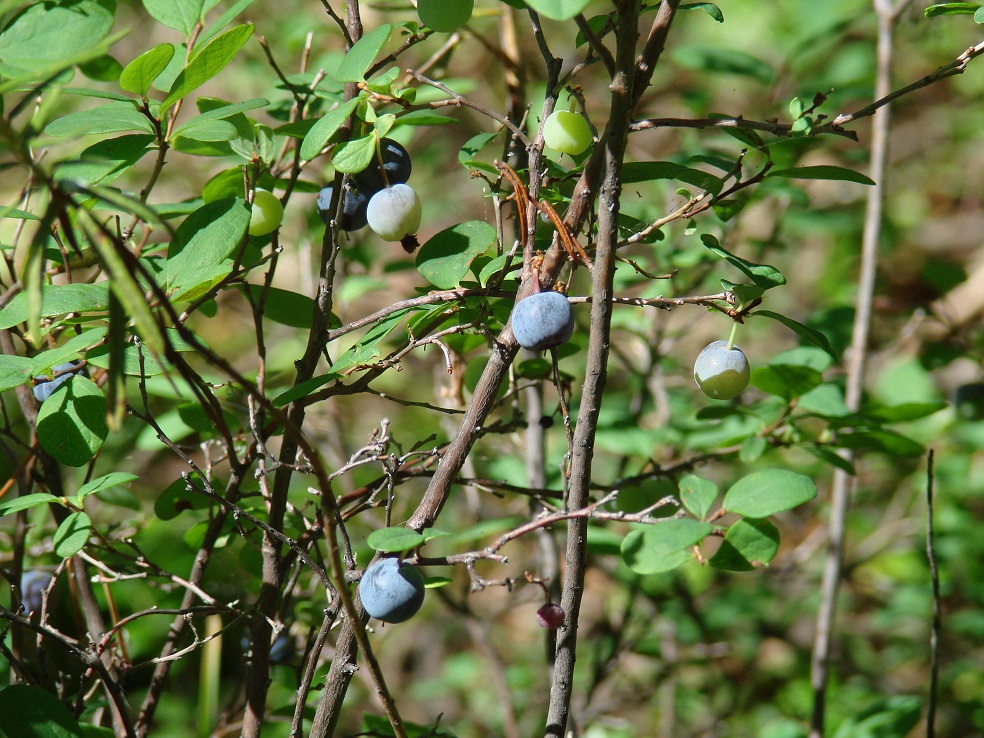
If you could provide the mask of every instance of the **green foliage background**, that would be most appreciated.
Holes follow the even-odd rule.
[[[929,691],[932,590],[926,555],[926,449],[935,450],[936,530],[943,610],[938,734],[967,736],[984,730],[984,545],[976,529],[982,513],[984,421],[953,406],[955,389],[981,380],[980,294],[982,210],[980,102],[984,75],[973,62],[967,72],[901,98],[895,105],[864,419],[842,409],[843,366],[778,321],[750,315],[737,340],[755,368],[750,389],[735,405],[711,403],[692,385],[692,360],[707,342],[728,336],[732,320],[698,304],[671,309],[618,305],[592,475],[599,495],[618,486],[620,498],[604,510],[634,512],[678,492],[680,479],[691,470],[724,491],[753,472],[784,468],[814,479],[820,497],[772,517],[782,541],[770,565],[745,574],[719,570],[693,559],[669,572],[638,574],[619,553],[631,525],[612,521],[592,525],[573,702],[579,734],[593,738],[720,735],[795,738],[806,735],[812,704],[810,668],[834,449],[859,449],[833,660],[828,723],[836,737],[921,735]],[[159,215],[140,247],[169,255],[166,282],[197,337],[273,399],[290,389],[307,336],[324,231],[314,203],[317,191],[336,176],[330,155],[316,158],[293,180],[288,165],[277,181],[235,149],[247,116],[262,126],[255,145],[265,163],[293,150],[308,129],[288,121],[293,100],[269,62],[299,86],[326,70],[309,117],[325,113],[342,88],[335,76],[345,43],[319,3],[216,4],[204,23],[254,24],[227,40],[234,61],[183,100],[176,128],[221,103],[247,103],[238,115],[201,121],[176,139],[145,203]],[[546,537],[526,536],[502,549],[509,562],[476,561],[477,576],[517,584],[476,591],[464,565],[426,568],[446,585],[430,590],[423,611],[406,625],[378,627],[370,639],[405,719],[467,736],[539,734],[550,685],[547,639],[534,620],[544,592],[523,580],[525,570],[560,583],[540,547],[564,545],[560,523]],[[767,178],[695,221],[672,222],[655,237],[622,250],[615,293],[629,297],[711,295],[746,277],[707,247],[707,235],[749,263],[773,265],[789,283],[768,292],[763,307],[825,334],[839,358],[849,345],[867,187],[841,179]],[[873,93],[875,17],[864,0],[779,0],[769,3],[720,2],[724,24],[699,9],[681,11],[643,109],[653,118],[705,118],[715,113],[791,123],[789,100],[828,95],[819,111],[830,117],[867,106]],[[10,212],[0,223],[5,263],[20,270],[45,197],[23,200],[27,155],[63,178],[139,194],[154,170],[153,127],[137,115],[133,130],[118,128],[128,104],[112,109],[98,134],[66,117],[106,102],[81,88],[120,95],[119,69],[160,44],[181,44],[188,36],[157,21],[170,4],[122,2],[103,0],[108,26],[129,33],[105,42],[111,57],[61,45],[50,57],[0,42],[5,121],[0,203],[34,213],[34,221]],[[448,336],[453,374],[439,345],[415,349],[368,386],[356,386],[364,366],[388,357],[441,312],[422,312],[407,325],[404,314],[338,338],[329,350],[334,361],[357,346],[333,379],[356,387],[309,406],[303,430],[332,471],[344,468],[387,419],[393,457],[420,463],[419,476],[400,477],[390,510],[357,505],[386,470],[378,463],[355,466],[333,481],[361,567],[371,559],[370,532],[406,521],[427,485],[433,450],[448,441],[489,353],[488,337],[476,329]],[[11,573],[22,564],[52,570],[82,546],[113,572],[135,567],[126,540],[168,573],[186,577],[215,506],[184,489],[187,466],[148,423],[129,415],[61,455],[65,494],[76,496],[98,534],[65,541],[47,504],[0,518],[0,564]],[[365,231],[341,236],[331,326],[340,326],[437,287],[477,284],[490,252],[453,277],[426,261],[428,238],[462,222],[495,222],[491,161],[503,155],[503,134],[471,158],[461,148],[499,127],[474,108],[444,106],[391,130],[413,155],[412,184],[424,201],[420,258]],[[436,558],[483,548],[532,517],[527,470],[523,387],[544,368],[527,355],[516,364],[506,396],[462,474],[481,483],[456,488],[423,555]],[[206,279],[175,256],[211,227],[244,237],[247,205],[221,196],[242,194],[245,174],[288,198],[263,325],[266,354],[260,371],[250,298],[266,273],[260,267],[236,286]],[[219,653],[195,649],[174,664],[152,735],[190,735],[197,710],[200,733],[236,734],[243,705],[245,619],[227,616]],[[482,0],[461,38],[437,33],[398,56],[396,79],[421,68],[479,107],[501,112],[507,103],[497,16],[506,5]],[[160,375],[125,383],[126,400],[223,484],[229,478],[217,426],[185,383]],[[9,268],[0,278],[0,328],[14,329],[16,353],[2,357],[4,412],[0,479],[18,479],[32,439],[13,392],[34,370],[14,360],[65,344],[75,326],[47,346],[31,343],[31,300]],[[328,605],[320,579],[298,565],[281,615],[296,653],[272,668],[265,736],[287,736],[303,655]],[[981,37],[970,16],[928,17],[913,3],[898,22],[893,90],[949,62]],[[260,590],[260,530],[247,520],[230,518],[201,586],[219,602],[247,612]],[[632,132],[627,162],[668,161],[716,173],[749,145],[725,131],[680,127]],[[870,118],[849,126],[859,137],[763,137],[775,171],[818,165],[867,171]],[[626,235],[681,206],[695,183],[630,172],[623,180],[622,215]],[[183,591],[158,572],[148,579],[119,580],[94,589],[104,613],[179,607]],[[215,387],[226,421],[249,443],[249,410],[243,389],[199,355],[190,365]],[[547,83],[527,15],[514,14],[533,134]],[[370,682],[361,670],[350,687],[339,734],[387,728]],[[560,491],[566,442],[556,389],[545,382],[546,488]],[[123,639],[129,664],[145,664],[157,655],[172,619],[146,616],[127,625]],[[560,368],[575,418],[587,344],[587,306],[577,304],[578,332],[560,351]],[[283,533],[296,541],[317,516],[310,476],[294,476]],[[477,321],[496,334],[513,301],[502,298],[465,301],[440,327]],[[611,104],[603,68],[597,63],[578,74],[586,112],[599,129]],[[544,36],[567,69],[583,57],[572,24],[543,20]],[[73,588],[63,576],[52,597],[52,625],[82,637]],[[15,70],[25,64],[41,78],[67,60],[85,64],[36,96],[26,94]],[[416,19],[406,3],[378,2],[363,8],[365,30]],[[573,161],[554,156],[547,196],[561,211],[571,193]],[[132,216],[107,200],[93,206],[101,219],[124,230]],[[161,223],[204,206],[217,203],[171,239]],[[79,665],[54,648],[42,685],[62,668],[77,681]],[[91,374],[110,366],[88,338],[63,360],[87,353]],[[138,704],[151,673],[146,665],[128,672],[125,685]],[[242,510],[264,519],[258,481],[246,482]],[[112,472],[134,475],[85,497],[84,482]],[[92,278],[114,271],[102,254],[78,268]],[[589,295],[590,279],[582,269],[571,280],[570,295]],[[269,240],[260,239],[243,259],[273,258]],[[36,131],[27,154],[18,133],[33,115]],[[447,95],[415,83],[418,104]],[[103,317],[112,306],[107,292],[90,297]],[[94,721],[101,694],[88,701],[81,722]],[[744,163],[752,173],[765,156],[753,148]],[[158,80],[147,96],[163,101],[169,85]],[[215,700],[201,685],[221,673]],[[587,17],[610,10],[599,0],[585,10]],[[76,377],[72,392],[84,397],[90,385]],[[53,263],[61,258],[54,244],[42,239]],[[0,680],[16,678],[2,658]]]

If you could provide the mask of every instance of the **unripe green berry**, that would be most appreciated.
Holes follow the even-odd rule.
[[[713,342],[704,348],[697,357],[694,368],[694,378],[699,388],[710,398],[721,400],[733,399],[747,387],[750,375],[750,367],[744,354],[736,345],[728,350],[727,341],[719,340]]]

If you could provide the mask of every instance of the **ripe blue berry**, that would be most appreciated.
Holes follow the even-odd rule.
[[[382,165],[375,157],[366,169],[351,176],[356,188],[370,197],[388,185],[402,184],[408,181],[412,170],[411,160],[408,152],[400,143],[388,138],[382,138],[380,142],[380,151],[382,159]],[[382,174],[385,169],[385,178]]]
[[[373,563],[365,572],[359,585],[360,596],[364,608],[370,616],[387,623],[398,623],[408,620],[420,609],[424,598],[424,581],[418,570],[410,564],[400,562],[394,558],[386,558]]]
[[[40,612],[43,604],[43,592],[51,583],[53,576],[47,572],[32,569],[23,571],[20,584],[21,608],[22,613]]]
[[[32,388],[32,392],[39,403],[43,402],[59,387],[75,375],[70,371],[81,366],[81,362],[68,362],[56,366],[52,368],[52,373],[65,372],[54,378],[49,380],[48,376],[42,375],[36,376],[35,379],[38,383]]]
[[[514,335],[521,346],[530,350],[539,351],[556,347],[566,342],[572,336],[575,325],[573,311],[569,302],[564,295],[554,291],[546,291],[531,295],[519,301],[514,309],[512,317],[512,328]]]
[[[367,209],[369,198],[358,189],[346,187],[344,191],[341,216],[339,224],[340,229],[346,231],[357,231],[367,225]],[[317,204],[319,214],[323,222],[327,224],[333,215],[329,210],[334,187],[329,185],[323,188],[318,195]]]
[[[732,399],[742,392],[748,385],[750,374],[750,368],[744,353],[736,346],[728,350],[726,340],[719,340],[713,342],[704,348],[697,357],[694,368],[694,378],[699,388],[710,398],[722,400]]]

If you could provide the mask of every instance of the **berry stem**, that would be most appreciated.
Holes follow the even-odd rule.
[[[739,322],[734,322],[732,326],[731,332],[726,348],[729,351],[733,349],[739,325]]]
[[[383,157],[381,140],[378,134],[375,138],[375,158],[381,174],[384,185],[384,188],[389,188],[390,186]]]

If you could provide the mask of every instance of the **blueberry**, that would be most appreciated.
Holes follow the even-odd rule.
[[[397,184],[375,193],[370,200],[367,209],[367,218],[370,228],[386,241],[399,241],[416,233],[421,221],[422,210],[420,200],[413,188],[405,184]]]
[[[515,337],[521,346],[530,350],[539,351],[559,346],[571,338],[574,328],[574,317],[572,308],[565,295],[553,291],[547,291],[531,295],[523,299],[515,306],[512,317],[512,329]]]
[[[383,138],[380,142],[380,149],[383,165],[380,166],[379,159],[375,157],[366,169],[352,176],[355,186],[361,191],[371,196],[388,185],[402,184],[408,181],[412,168],[410,157],[406,149],[400,144],[390,138]],[[382,173],[385,169],[385,179]]]
[[[744,353],[736,346],[728,349],[728,341],[718,339],[704,348],[697,357],[694,368],[694,378],[698,386],[708,397],[721,400],[729,400],[741,393],[748,385],[750,374],[750,368]]]
[[[353,187],[345,187],[344,192],[344,198],[341,218],[339,224],[340,229],[346,231],[353,231],[361,229],[367,225],[367,206],[370,199],[364,193]],[[317,204],[319,215],[324,223],[328,223],[332,215],[329,210],[334,188],[330,185],[323,188],[318,195]]]
[[[43,592],[49,585],[54,577],[50,573],[32,569],[23,572],[20,583],[21,607],[21,613],[40,612],[42,606]]]
[[[362,603],[366,611],[370,616],[387,623],[398,623],[408,620],[420,609],[424,598],[424,581],[418,570],[410,564],[400,562],[394,558],[384,558],[368,567],[361,580],[359,590]]]
[[[75,374],[68,372],[81,366],[81,362],[71,362],[58,365],[52,368],[52,374],[59,372],[67,372],[50,380],[48,375],[39,375],[34,378],[37,382],[32,389],[34,395],[39,403],[43,402],[60,386],[70,379]],[[80,373],[86,373],[84,369]]]

